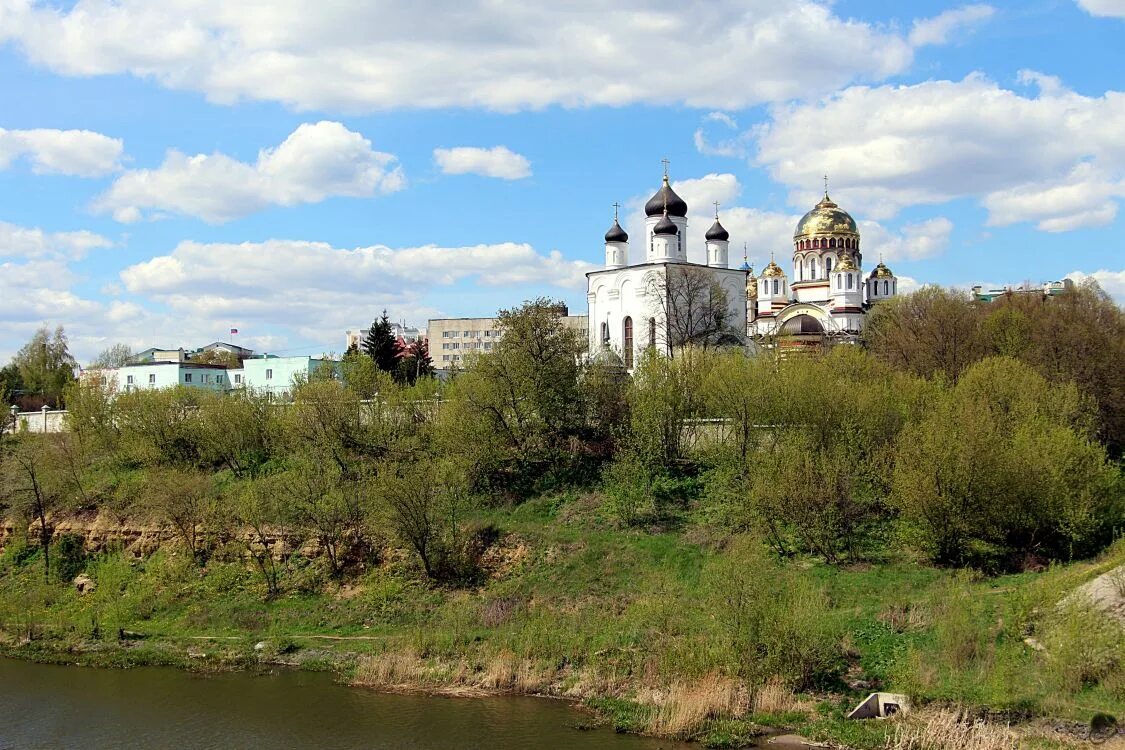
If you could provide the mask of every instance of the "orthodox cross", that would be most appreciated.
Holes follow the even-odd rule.
[[[824,185],[825,195],[827,198],[828,194],[828,177],[826,173],[825,174],[823,178],[824,180]]]
[[[715,217],[717,221],[719,217],[718,214],[718,210],[721,202],[715,201],[714,200],[713,204],[715,207]]]
[[[619,217],[618,216],[618,212],[621,204],[618,203],[618,202],[614,202],[616,203],[612,204],[615,210],[615,222],[617,222]]]
[[[664,177],[667,178],[668,176],[668,168],[670,161],[666,158],[661,160],[664,167]]]

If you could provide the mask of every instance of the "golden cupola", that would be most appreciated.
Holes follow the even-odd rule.
[[[872,271],[869,277],[871,279],[890,279],[894,278],[893,272],[881,260]]]
[[[823,199],[800,219],[794,233],[794,240],[799,240],[816,236],[829,235],[849,235],[858,236],[857,225],[853,217],[831,200],[826,190]]]
[[[768,265],[763,269],[762,278],[775,278],[782,277],[785,275],[783,270],[771,259]]]

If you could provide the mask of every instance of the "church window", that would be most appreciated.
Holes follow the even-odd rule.
[[[848,289],[852,289],[853,285],[853,281],[852,274],[848,273],[849,274],[845,274],[847,279],[847,287]]]
[[[842,275],[838,274],[836,278],[837,283],[836,285],[837,289],[843,288],[842,287]]]
[[[810,279],[817,279],[817,264],[815,256],[814,258],[810,258],[809,273],[810,271]]]
[[[649,336],[649,347],[654,348],[656,344],[656,321],[655,317],[650,317],[648,322]]]
[[[829,257],[825,259],[825,271],[826,275],[831,273],[831,269],[833,264],[833,258]]]
[[[774,279],[773,282],[772,286],[773,288],[772,292],[774,295],[778,294],[779,290],[779,284],[778,280]]]
[[[830,239],[829,242],[829,248],[834,249],[836,248],[836,240],[834,239]]]
[[[601,325],[601,339],[602,343],[609,343],[609,330],[608,323],[603,322]]]
[[[883,291],[884,295],[888,295],[889,293],[889,282],[885,280],[884,279],[883,287],[884,287]]]
[[[623,324],[623,342],[624,364],[627,369],[632,369],[633,365],[633,325],[631,317],[625,317]]]

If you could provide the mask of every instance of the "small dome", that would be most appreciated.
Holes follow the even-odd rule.
[[[592,357],[591,362],[597,365],[614,371],[619,370],[623,371],[626,369],[623,361],[619,355],[611,349],[608,344],[603,344],[597,353]]]
[[[714,223],[707,232],[705,236],[705,240],[712,240],[729,241],[729,234],[721,224],[717,218]]]
[[[757,299],[758,293],[757,280],[753,273],[753,269],[748,267],[749,272],[746,281],[746,294],[748,299]]]
[[[769,278],[784,277],[784,272],[772,259],[769,264],[764,269],[762,273],[762,278]]]
[[[628,235],[615,218],[613,226],[605,233],[605,242],[628,242]]]
[[[808,314],[800,314],[784,322],[778,332],[781,335],[818,335],[824,333],[824,328],[820,321]]]
[[[665,213],[659,222],[654,226],[654,235],[673,235],[677,234],[677,227],[670,219],[667,213]]]
[[[823,199],[811,210],[805,214],[799,222],[794,233],[794,238],[799,238],[807,235],[841,233],[858,235],[857,225],[854,219],[829,198],[826,192]]]
[[[665,174],[661,188],[645,204],[645,212],[647,217],[661,216],[666,210],[669,215],[677,217],[687,217],[687,203],[673,191],[669,183],[668,178]]]
[[[873,270],[869,277],[871,279],[890,279],[894,278],[893,272],[881,261]]]
[[[833,272],[852,272],[860,270],[854,263],[850,255],[845,254],[841,256],[840,261],[833,267]]]
[[[753,275],[753,271],[752,267],[745,258],[743,262],[739,269],[739,270],[748,271]]]

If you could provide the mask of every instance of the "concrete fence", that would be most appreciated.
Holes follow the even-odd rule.
[[[51,410],[45,406],[41,411],[25,412],[20,412],[13,406],[3,425],[3,432],[19,432],[52,433],[61,432],[66,429],[66,410]]]

